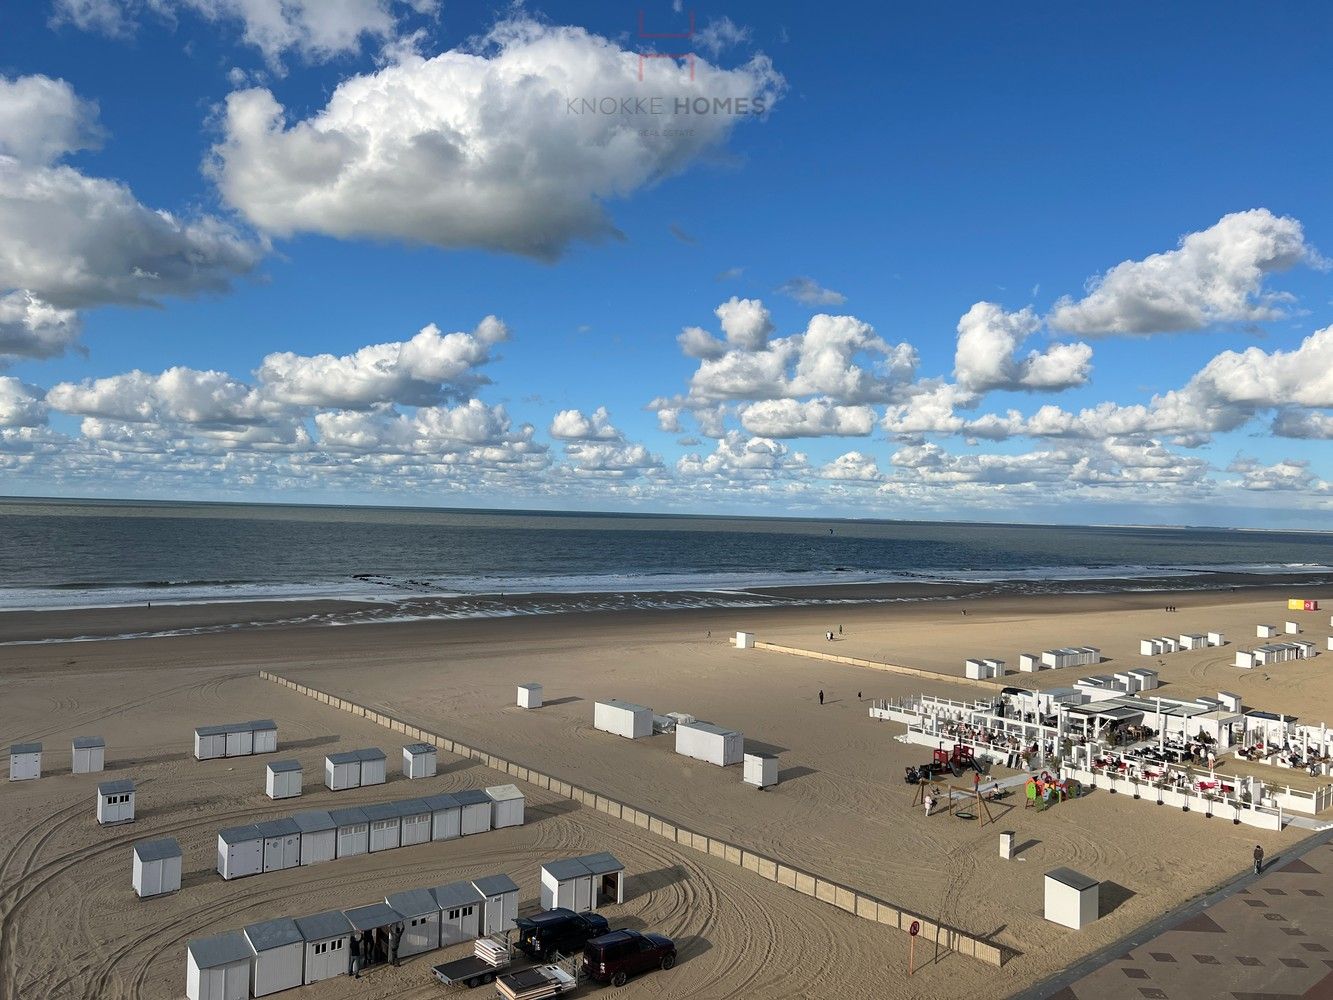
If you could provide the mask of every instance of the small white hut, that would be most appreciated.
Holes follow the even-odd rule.
[[[1178,640],[1181,650],[1196,650],[1208,647],[1208,642],[1206,634],[1180,634]]]
[[[257,823],[256,827],[263,838],[263,871],[267,872],[298,867],[300,863],[301,845],[302,836],[300,828],[292,818],[285,817]]]
[[[744,758],[744,765],[743,778],[744,782],[762,789],[778,784],[778,759],[775,755],[760,753],[745,753]]]
[[[433,895],[427,889],[413,889],[391,894],[385,897],[385,903],[403,916],[404,930],[398,953],[401,958],[437,949],[440,945],[440,909]]]
[[[303,985],[304,971],[304,939],[294,920],[284,917],[248,925],[242,930],[254,955],[251,967],[251,995],[256,998]]]
[[[337,854],[337,827],[328,811],[308,810],[293,815],[292,819],[301,832],[300,862],[303,866],[335,860]]]
[[[1284,630],[1285,634],[1292,635],[1300,634],[1302,630],[1300,624],[1294,621],[1286,621],[1284,624]]]
[[[1020,672],[1038,672],[1043,666],[1041,658],[1038,654],[1030,653],[1020,653],[1019,658],[1019,668]]]
[[[227,754],[227,735],[228,727],[224,725],[208,725],[194,728],[194,756],[199,760],[224,758]]]
[[[402,749],[402,774],[409,779],[425,778],[435,776],[437,772],[437,748],[432,745],[424,743],[405,745]]]
[[[442,793],[427,797],[424,801],[432,809],[432,819],[431,840],[438,841],[452,839],[461,836],[461,805],[453,795]]]
[[[735,637],[735,645],[737,649],[750,649],[754,648],[755,638],[755,634],[750,632],[738,631]]]
[[[649,708],[617,699],[596,702],[594,710],[594,728],[633,740],[652,736],[652,712]]]
[[[517,686],[517,707],[525,709],[534,709],[542,707],[543,701],[543,686],[538,683],[521,684]]]
[[[483,909],[481,930],[483,935],[500,934],[514,928],[517,915],[518,886],[507,875],[498,874],[473,880],[473,885],[485,898]]]
[[[1099,882],[1073,870],[1061,867],[1047,872],[1044,881],[1044,915],[1046,920],[1077,930],[1097,920],[1099,915]]]
[[[251,979],[250,971],[253,954],[245,937],[240,931],[231,931],[215,937],[193,940],[187,943],[187,972],[186,995],[189,1000],[246,1000],[250,997]]]
[[[228,880],[262,873],[264,869],[264,838],[257,825],[251,824],[223,829],[219,831],[217,845],[217,870],[224,879]]]
[[[225,757],[233,757],[250,755],[254,754],[254,730],[249,722],[225,724]]]
[[[744,751],[744,740],[742,732],[727,729],[704,722],[676,726],[676,753],[721,766],[728,766],[742,762]]]
[[[253,720],[247,724],[250,728],[252,733],[252,753],[257,754],[276,752],[277,748],[277,724],[269,718],[262,720]]]
[[[1214,631],[1206,633],[1208,645],[1214,647],[1219,647],[1225,645],[1225,638],[1223,633]]]
[[[1233,712],[1242,712],[1242,700],[1240,695],[1232,692],[1219,691],[1217,697],[1224,709]]]
[[[543,909],[562,907],[579,912],[596,911],[600,905],[612,902],[624,903],[624,867],[611,853],[602,853],[550,862],[542,865],[540,899]]]
[[[133,887],[137,895],[142,898],[171,893],[181,888],[182,854],[179,844],[175,838],[163,838],[158,840],[142,841],[133,845]]]
[[[135,818],[135,788],[133,779],[120,779],[100,783],[97,790],[98,794],[96,815],[98,823],[104,826],[132,822]]]
[[[369,820],[364,810],[358,807],[351,807],[331,810],[329,814],[336,827],[336,856],[339,858],[367,853],[369,844],[368,830]]]
[[[341,912],[332,911],[305,917],[296,918],[295,922],[301,934],[304,945],[303,984],[308,985],[325,979],[347,974],[350,966],[349,945],[352,930],[350,922]]]
[[[301,796],[303,781],[303,768],[299,761],[292,759],[271,762],[266,765],[266,794],[271,800]]]
[[[395,803],[400,819],[401,828],[400,839],[401,846],[408,846],[430,842],[432,837],[433,808],[423,799],[409,799]]]
[[[1249,651],[1241,651],[1239,650],[1235,652],[1234,666],[1239,668],[1252,669],[1256,662],[1254,653]]]
[[[10,748],[10,758],[9,781],[38,779],[41,775],[43,745],[39,742],[13,744]]]
[[[524,817],[525,797],[515,784],[487,787],[485,792],[492,802],[492,829],[498,829],[506,827],[523,825]]]
[[[358,933],[383,931],[388,934],[393,926],[402,920],[402,915],[387,904],[382,902],[368,904],[344,911],[344,915],[348,920],[354,932]]]
[[[360,785],[366,786],[386,783],[386,757],[383,751],[378,748],[367,748],[355,751],[360,761]]]
[[[326,787],[333,791],[344,790],[359,787],[361,783],[361,761],[357,751],[347,751],[329,754],[325,757],[325,774],[324,779]]]
[[[433,888],[431,893],[440,909],[440,946],[445,947],[479,937],[481,909],[486,897],[469,882],[457,882]]]
[[[1261,638],[1274,638],[1277,634],[1277,628],[1273,625],[1260,624],[1256,626],[1256,637]]]
[[[361,807],[369,822],[369,835],[368,848],[370,853],[397,848],[401,845],[401,820],[396,803],[373,803]]]
[[[105,741],[102,737],[90,736],[74,737],[72,743],[72,774],[103,772],[105,764]]]
[[[461,810],[460,817],[460,834],[466,836],[491,830],[492,801],[485,793],[477,790],[463,790],[452,794],[454,799],[458,802]]]

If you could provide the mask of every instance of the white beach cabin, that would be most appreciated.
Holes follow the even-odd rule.
[[[254,730],[249,722],[229,724],[225,726],[225,757],[232,757],[252,755],[254,751]]]
[[[1235,652],[1234,666],[1239,668],[1252,669],[1255,665],[1255,653],[1248,651],[1238,651]]]
[[[329,813],[325,811],[311,810],[297,813],[291,817],[301,832],[300,862],[302,866],[332,861],[337,857],[337,827]]]
[[[778,784],[778,759],[775,755],[760,753],[745,753],[744,758],[744,765],[743,778],[744,782],[762,789]]]
[[[1284,628],[1285,634],[1292,635],[1300,634],[1302,630],[1300,624],[1294,621],[1286,621],[1284,624]]]
[[[266,794],[271,799],[279,799],[301,796],[303,781],[303,768],[298,760],[282,760],[268,763],[266,767]]]
[[[624,867],[614,856],[607,852],[600,852],[580,858],[593,875],[593,910],[597,909],[601,904],[623,903],[625,890]]]
[[[247,724],[250,728],[252,733],[252,753],[257,754],[277,752],[277,725],[273,720],[265,719],[263,720],[254,720]]]
[[[383,930],[386,934],[391,932],[393,926],[403,920],[402,915],[385,903],[380,902],[365,905],[344,911],[344,915],[351,925],[354,933],[359,934],[369,931],[374,935],[377,931]]]
[[[217,871],[226,880],[263,873],[264,851],[264,838],[257,825],[249,824],[219,830],[217,845]]]
[[[336,856],[340,858],[367,853],[369,844],[368,830],[369,820],[364,810],[358,807],[350,807],[328,811],[336,829]]]
[[[492,821],[491,825],[493,829],[523,825],[524,820],[525,798],[522,792],[513,784],[488,787],[485,792],[492,802]]]
[[[424,799],[409,799],[395,803],[401,824],[400,846],[408,846],[430,842],[432,838],[433,809]]]
[[[359,787],[361,783],[361,761],[357,750],[328,754],[325,759],[325,771],[324,780],[326,787],[333,791],[344,790]]]
[[[368,848],[370,853],[397,848],[401,845],[401,820],[396,803],[371,803],[361,807],[369,822],[369,835]]]
[[[440,945],[446,947],[479,937],[481,908],[486,898],[470,882],[457,882],[432,889],[431,893],[440,909]]]
[[[142,841],[133,845],[133,887],[138,897],[143,898],[171,893],[180,890],[181,884],[182,852],[176,838],[163,838],[158,840]]]
[[[433,895],[426,889],[414,889],[387,895],[384,902],[403,916],[404,930],[398,953],[401,958],[437,949],[440,945],[440,909]]]
[[[473,880],[474,887],[485,897],[482,916],[481,931],[483,935],[499,934],[514,928],[517,915],[518,886],[507,875],[498,874]]]
[[[402,749],[402,774],[409,779],[425,778],[435,776],[437,772],[437,748],[429,744],[423,743],[405,745]]]
[[[208,725],[194,728],[194,755],[198,760],[217,759],[226,757],[226,738],[228,727],[223,725]]]
[[[541,867],[540,901],[544,910],[561,907],[580,912],[596,911],[601,904],[613,902],[624,903],[624,866],[611,854],[603,852],[597,854],[549,862]]]
[[[1044,881],[1044,918],[1075,930],[1098,920],[1100,882],[1070,869],[1061,867],[1047,872]]]
[[[350,922],[341,912],[332,911],[296,919],[295,922],[304,942],[303,984],[308,985],[325,979],[347,974],[350,968],[350,958],[349,945],[352,929]]]
[[[104,782],[98,784],[97,815],[98,823],[105,826],[131,822],[135,820],[135,788],[133,779],[120,779]]]
[[[1206,635],[1209,646],[1218,647],[1225,645],[1225,638],[1223,633],[1219,632],[1208,632]]]
[[[386,780],[386,756],[383,751],[378,748],[367,748],[355,751],[360,761],[360,784],[364,786],[384,784]]]
[[[9,781],[38,779],[41,775],[41,770],[43,746],[40,742],[12,744],[10,748],[10,758]]]
[[[721,766],[727,766],[742,763],[744,751],[744,740],[742,732],[722,728],[705,722],[696,722],[676,727],[676,753]]]
[[[453,795],[442,793],[427,797],[424,801],[431,809],[432,817],[431,839],[435,841],[448,840],[461,836],[461,805]]]
[[[1274,638],[1277,634],[1277,628],[1273,625],[1266,625],[1262,624],[1256,626],[1256,637],[1261,638]]]
[[[186,995],[189,1000],[247,1000],[250,996],[250,970],[253,954],[245,937],[240,931],[232,931],[215,937],[193,940],[187,943],[187,972]]]
[[[251,995],[257,998],[304,985],[304,939],[294,920],[284,917],[248,925],[242,931],[253,953],[251,968]]]
[[[542,707],[543,701],[543,685],[535,683],[521,684],[517,686],[517,694],[516,703],[519,708],[528,709],[534,709]]]
[[[1020,672],[1037,672],[1043,668],[1043,664],[1040,655],[1032,653],[1020,653],[1019,658],[1019,668]]]
[[[650,708],[616,699],[596,702],[594,710],[594,728],[633,740],[652,736],[652,712]]]
[[[485,793],[477,790],[463,790],[451,794],[460,805],[460,833],[464,836],[485,832],[491,830],[492,801]]]
[[[301,842],[302,836],[300,828],[292,818],[285,817],[257,823],[256,827],[263,838],[263,871],[267,872],[294,868],[300,865]]]
[[[75,737],[72,742],[72,774],[103,772],[105,765],[105,741],[102,737],[90,736]]]
[[[734,642],[737,649],[750,649],[754,648],[755,638],[755,634],[749,632],[737,631]]]

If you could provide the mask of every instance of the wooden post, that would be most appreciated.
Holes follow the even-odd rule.
[[[920,929],[920,925],[919,921],[913,920],[909,928],[909,955],[908,974],[910,978],[914,973],[914,947],[915,939],[918,934]]]

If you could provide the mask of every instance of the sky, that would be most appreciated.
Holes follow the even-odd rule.
[[[449,4],[425,0],[47,0],[0,9],[0,494],[1008,521],[1327,528],[1333,507],[1333,227],[1328,207],[1331,10],[1315,5],[1128,4],[1047,11],[974,3],[948,6],[645,3]]]

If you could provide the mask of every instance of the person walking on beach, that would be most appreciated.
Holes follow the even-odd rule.
[[[821,689],[818,694],[819,703],[822,707],[824,703],[824,691]]]
[[[1256,845],[1253,852],[1253,862],[1254,874],[1258,875],[1261,873],[1264,857],[1264,852],[1261,845]]]
[[[927,793],[924,797],[923,802],[924,800],[925,813],[928,818],[931,814],[936,801],[932,793]]]
[[[399,966],[399,950],[401,941],[404,931],[404,924],[400,921],[393,925],[390,938],[389,951],[391,964],[396,967]]]
[[[839,636],[843,635],[843,626],[840,624],[838,627],[838,634]]]

